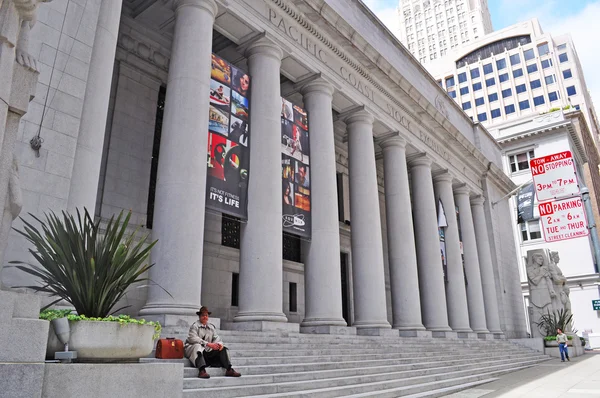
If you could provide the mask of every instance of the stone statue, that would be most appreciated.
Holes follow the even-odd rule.
[[[552,314],[561,310],[565,310],[571,313],[571,305],[569,295],[570,292],[567,286],[567,279],[558,266],[560,259],[558,252],[545,249],[535,249],[527,252],[527,273],[530,295],[530,317],[531,328],[533,337],[543,337],[539,329],[536,324],[540,320],[541,316],[548,313]],[[569,326],[565,332],[571,331]]]

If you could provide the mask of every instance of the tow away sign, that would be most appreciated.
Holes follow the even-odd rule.
[[[575,169],[575,165],[570,151],[563,152],[539,158],[530,159],[530,164],[538,202],[542,202],[553,199],[570,196],[577,195],[580,191]]]
[[[589,233],[584,209],[584,205],[580,197],[571,198],[539,204],[538,208],[542,224],[545,242],[553,242],[587,236]]]

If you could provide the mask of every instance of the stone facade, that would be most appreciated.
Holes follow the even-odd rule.
[[[349,323],[361,335],[426,331],[452,335],[451,321],[461,318],[460,331],[524,337],[526,329],[520,303],[521,297],[512,233],[505,221],[510,214],[505,195],[515,187],[502,172],[500,148],[486,130],[474,125],[396,39],[390,35],[360,2],[351,0],[288,2],[280,0],[251,0],[216,3],[212,0],[145,1],[139,4],[89,0],[60,11],[59,3],[54,4],[47,23],[33,34],[40,48],[61,48],[61,37],[72,41],[54,67],[55,91],[52,126],[42,127],[43,143],[39,159],[30,153],[23,163],[24,210],[39,215],[45,211],[86,206],[104,219],[119,211],[132,209],[135,223],[146,226],[158,96],[162,85],[167,87],[163,119],[152,229],[147,229],[159,243],[153,251],[151,277],[171,293],[172,298],[154,286],[129,293],[130,311],[171,324],[187,323],[202,302],[232,328],[270,329],[264,323],[285,322],[311,331],[337,333]],[[222,245],[222,216],[204,210],[207,139],[204,134],[208,113],[208,82],[211,51],[250,73],[253,78],[251,172],[264,177],[249,180],[249,220],[241,225],[239,249]],[[312,122],[311,152],[320,168],[312,173],[314,221],[312,241],[302,243],[300,261],[282,260],[279,130],[280,94],[308,110]],[[440,256],[434,178],[445,173],[443,202],[456,200],[462,210],[463,244],[468,252],[469,287],[457,275],[445,282]],[[26,243],[15,235],[9,236],[7,260],[26,258]],[[23,124],[20,141],[27,143],[45,106],[42,100],[37,115]],[[1,278],[9,287],[22,281],[23,276],[5,269]],[[340,278],[340,253],[347,255],[346,281]],[[290,283],[297,289],[295,312],[290,310]],[[43,94],[51,73],[40,79],[37,91]],[[464,297],[468,307],[452,305],[456,297]],[[60,156],[62,169],[50,161],[53,152]],[[66,14],[65,27],[49,23]],[[335,192],[336,173],[341,182],[339,199]],[[459,251],[454,251],[452,262],[460,267]],[[239,306],[231,305],[234,289],[238,294]],[[236,273],[240,285],[232,284]],[[32,151],[24,144],[21,151]]]

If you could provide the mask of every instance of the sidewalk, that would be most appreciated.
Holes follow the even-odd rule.
[[[562,363],[559,359],[554,358],[528,369],[508,374],[501,377],[496,381],[471,389],[445,396],[449,398],[476,398],[483,397],[488,398],[495,397],[510,398],[525,397],[529,398],[538,397],[549,398],[561,397],[585,398],[600,397],[600,353],[587,352],[582,356],[574,358],[569,362]]]

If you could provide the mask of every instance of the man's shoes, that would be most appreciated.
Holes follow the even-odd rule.
[[[205,369],[200,369],[197,377],[200,378],[205,379],[209,379],[210,377],[210,376],[206,371]]]
[[[570,361],[570,359],[571,358],[567,357],[567,361]]]
[[[228,368],[230,369],[226,370],[225,376],[228,377],[240,377],[241,375],[241,374],[237,372],[232,368]]]

